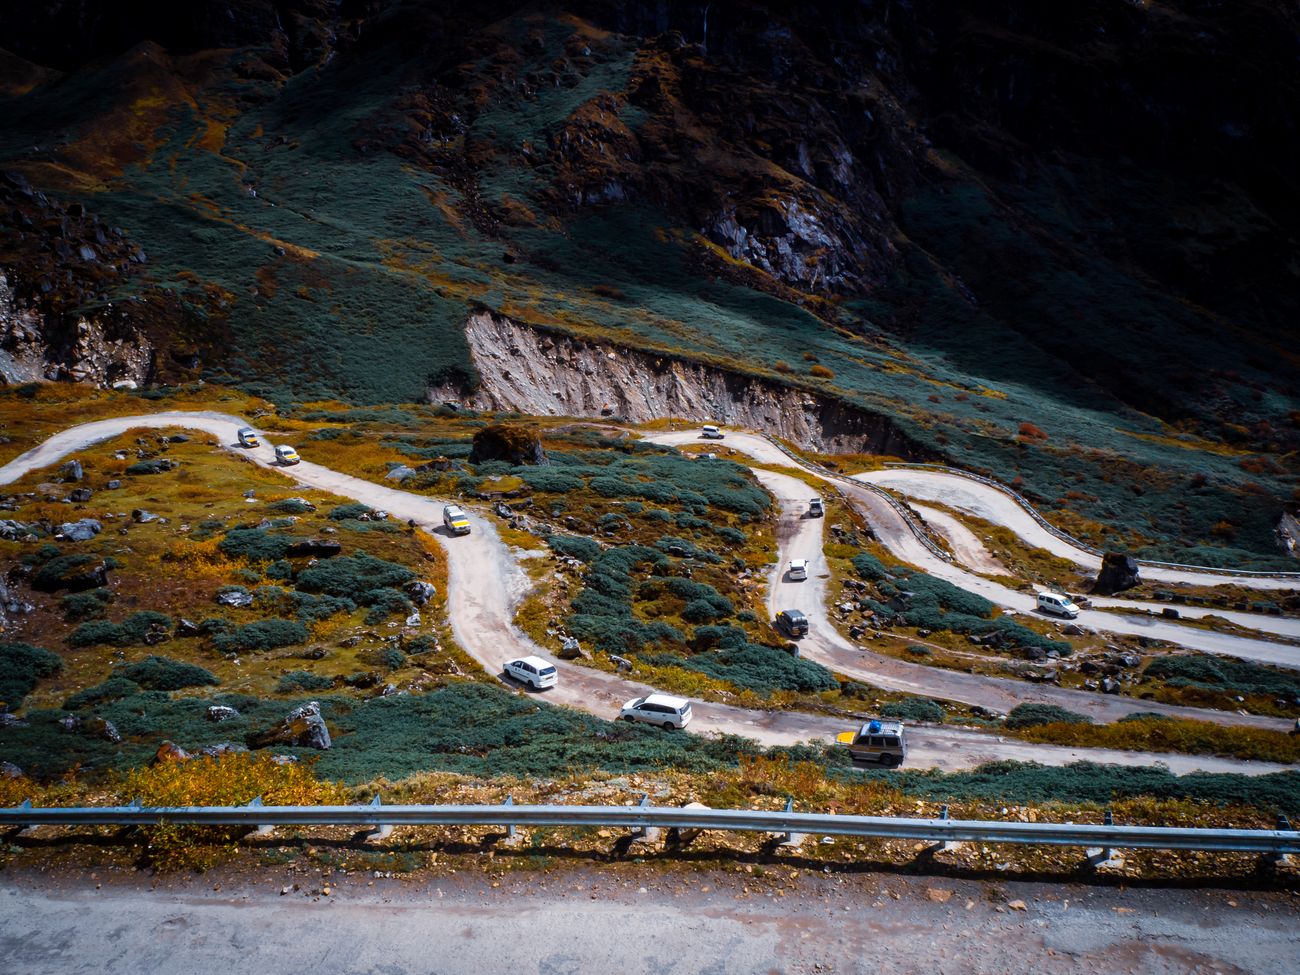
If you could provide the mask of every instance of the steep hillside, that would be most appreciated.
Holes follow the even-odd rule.
[[[187,5],[77,1],[0,10],[0,169],[0,373],[15,383],[41,377],[108,383],[225,379],[281,402],[337,396],[365,403],[422,399],[433,389],[503,401],[502,390],[481,390],[465,327],[472,314],[490,311],[520,324],[691,361],[861,410],[863,431],[885,420],[914,456],[938,456],[1015,482],[1067,526],[1109,525],[1118,541],[1163,557],[1232,563],[1275,559],[1274,524],[1294,494],[1300,411],[1293,325],[1298,308],[1296,12],[1277,0],[1231,4],[1090,1],[1061,8],[1024,3],[487,2],[470,10],[437,0],[208,0]]]

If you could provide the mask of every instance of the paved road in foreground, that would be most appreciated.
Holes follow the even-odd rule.
[[[330,897],[310,896],[320,879],[276,871],[251,881],[221,875],[167,880],[154,892],[124,882],[93,889],[95,882],[6,875],[0,882],[0,951],[6,970],[34,975],[124,975],[322,973],[372,973],[376,975],[577,975],[583,973],[702,975],[835,972],[862,975],[967,975],[1030,971],[1047,975],[1093,973],[1290,975],[1300,952],[1293,894],[1246,891],[1130,889],[1064,883],[980,882],[871,873],[828,876],[806,873],[791,888],[787,868],[770,866],[763,881],[742,872],[698,872],[675,876],[656,869],[506,873],[496,889],[485,880],[371,881],[367,874],[331,878]],[[297,882],[305,889],[282,896],[279,889]]]

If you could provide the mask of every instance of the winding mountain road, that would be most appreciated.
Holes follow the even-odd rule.
[[[529,652],[553,661],[562,674],[559,686],[545,693],[545,699],[609,718],[626,699],[647,693],[652,689],[623,677],[553,659],[513,625],[514,610],[529,586],[526,576],[489,520],[471,514],[474,533],[469,538],[450,539],[440,525],[442,502],[347,475],[306,460],[288,469],[276,465],[271,443],[249,450],[235,447],[236,431],[248,422],[227,414],[195,410],[106,419],[68,428],[0,468],[0,484],[11,483],[30,471],[46,467],[90,445],[139,428],[182,428],[209,432],[229,448],[300,483],[385,510],[435,536],[447,551],[449,570],[448,605],[453,631],[460,646],[491,674],[499,674],[502,661]],[[1291,768],[1281,765],[1219,758],[1049,746],[956,729],[916,727],[910,731],[909,765],[947,769],[969,768],[989,761],[1008,759],[1058,765],[1081,760],[1139,766],[1163,765],[1179,775],[1196,770],[1261,774]],[[770,745],[831,738],[849,724],[843,720],[799,713],[758,711],[702,702],[695,706],[694,730],[742,735]]]
[[[881,543],[902,561],[986,598],[1002,608],[1028,615],[1036,612],[1034,595],[1013,589],[937,557],[915,535],[905,520],[888,502],[866,487],[857,487],[852,480],[828,480],[866,516]],[[1083,609],[1075,623],[1095,631],[1144,637],[1202,651],[1300,670],[1300,647],[1258,638],[1225,634],[1172,622],[1151,614],[1131,615]],[[1253,629],[1270,632],[1287,639],[1300,639],[1300,620],[1180,606],[1178,610],[1185,617],[1218,616]],[[790,468],[798,463],[762,436],[729,430],[724,444],[763,463]],[[655,434],[645,439],[661,444],[674,446],[700,442],[698,430]],[[1101,598],[1093,600],[1095,606],[1159,611],[1163,604]],[[807,474],[826,480],[813,468],[802,468]]]

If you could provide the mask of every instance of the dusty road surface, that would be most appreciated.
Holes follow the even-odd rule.
[[[371,880],[369,874],[330,877],[330,896],[315,895],[323,881],[277,872],[256,880],[215,876],[166,881],[153,891],[144,882],[61,882],[10,875],[0,879],[0,954],[6,970],[37,975],[205,973],[264,975],[293,972],[441,975],[612,973],[664,975],[834,972],[867,975],[962,975],[1005,972],[1292,975],[1300,950],[1296,894],[1274,891],[1133,889],[1065,883],[987,882],[889,874],[821,875],[770,865],[762,878],[736,868],[676,874],[629,866],[616,871],[508,874],[494,887],[483,879]]]

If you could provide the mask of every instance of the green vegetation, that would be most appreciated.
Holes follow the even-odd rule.
[[[269,650],[306,642],[310,634],[303,624],[293,620],[270,618],[255,621],[215,635],[213,639],[214,644],[219,650],[244,652]]]
[[[173,660],[167,657],[151,655],[138,662],[123,667],[115,673],[115,677],[132,682],[142,688],[150,690],[170,691],[191,687],[220,684],[219,679],[209,671],[196,665]]]
[[[62,669],[62,659],[45,649],[24,643],[0,643],[0,702],[10,710],[17,708],[41,679],[52,676]]]
[[[1150,661],[1144,672],[1145,677],[1162,679],[1172,687],[1184,687],[1237,694],[1260,694],[1300,699],[1300,675],[1230,658],[1195,656],[1162,656]]]
[[[1017,705],[1007,716],[1006,726],[1011,729],[1020,729],[1049,724],[1091,724],[1091,718],[1055,705],[1030,702]]]
[[[898,701],[888,702],[880,709],[882,716],[889,718],[938,724],[943,722],[946,716],[943,708],[933,700],[921,697],[910,696]]]
[[[173,621],[168,615],[152,611],[141,611],[132,614],[118,624],[104,620],[94,620],[81,624],[70,634],[68,642],[72,647],[84,647],[102,644],[126,646],[149,642],[156,633],[164,639],[172,627]]]
[[[660,666],[677,666],[713,677],[743,689],[766,695],[779,690],[817,692],[836,689],[840,686],[829,670],[814,662],[796,657],[782,650],[769,646],[749,644],[685,658],[664,654],[640,655],[648,663]]]

